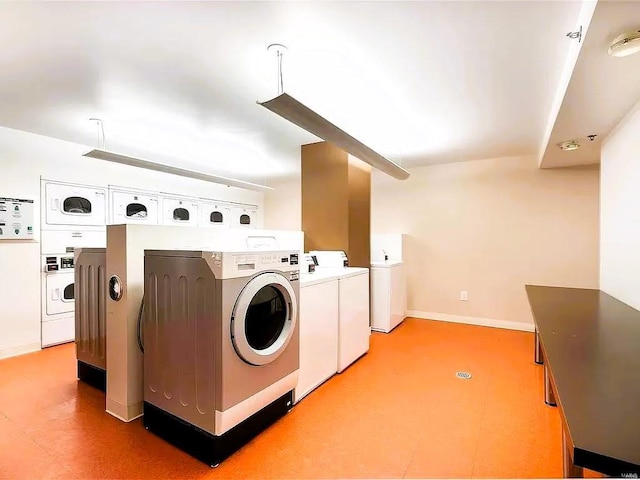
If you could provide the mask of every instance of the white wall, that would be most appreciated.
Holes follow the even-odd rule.
[[[601,156],[601,205],[600,236],[600,288],[604,291],[636,309],[640,309],[640,104],[639,102],[603,142]]]
[[[411,177],[403,182],[374,171],[372,177],[371,233],[407,233],[404,256],[407,274],[408,308],[414,315],[530,329],[532,320],[524,288],[525,283],[592,288],[598,288],[599,172],[597,167],[589,167],[540,170],[534,156],[481,160],[423,167],[411,169]],[[300,182],[292,181],[274,185],[275,191],[265,194],[266,228],[282,227],[280,222],[290,219],[298,221]],[[467,291],[469,300],[465,302],[458,300],[461,289]]]
[[[266,192],[264,196],[264,222],[265,228],[273,229],[294,230],[301,230],[301,179],[299,173],[296,178],[285,180],[275,183],[269,185],[274,189]]]
[[[101,186],[114,185],[200,197],[254,204],[263,209],[263,197],[262,193],[111,163],[81,156],[91,147],[71,143],[29,133],[0,127],[0,197],[13,197],[31,199],[35,201],[34,241],[0,241],[0,358],[35,350],[40,347],[40,204],[40,178]],[[262,215],[259,214],[256,226],[262,227]]]

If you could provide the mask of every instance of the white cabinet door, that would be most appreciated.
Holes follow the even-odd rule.
[[[370,335],[369,302],[369,272],[339,279],[339,333],[338,372],[341,372],[357,359],[368,351]]]
[[[46,182],[44,190],[45,201],[43,207],[45,211],[45,225],[63,225],[104,226],[106,222],[106,189],[98,187],[84,186],[50,182]]]
[[[300,345],[299,376],[298,383],[294,392],[294,400],[297,402],[337,372],[338,344],[339,288],[338,279],[331,281],[300,288],[300,310],[299,325]]]

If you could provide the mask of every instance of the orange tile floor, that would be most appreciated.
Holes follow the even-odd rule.
[[[145,431],[140,419],[126,425],[104,412],[104,393],[77,382],[74,344],[70,344],[0,361],[0,478],[257,478],[361,478],[490,477],[495,478],[560,477],[562,472],[560,418],[557,410],[543,404],[543,369],[532,362],[532,333],[413,319],[408,319],[390,334],[372,334],[370,352],[345,372],[337,375],[296,405],[292,411],[214,470]],[[457,379],[454,372],[462,370],[473,374],[470,380]]]

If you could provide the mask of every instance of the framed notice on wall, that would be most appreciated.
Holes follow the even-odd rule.
[[[33,229],[34,201],[32,200],[11,198],[0,197],[0,240],[9,240],[32,239],[34,234]]]

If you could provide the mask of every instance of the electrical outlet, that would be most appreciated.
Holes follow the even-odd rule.
[[[461,291],[460,294],[460,301],[468,301],[468,292],[466,291]]]

